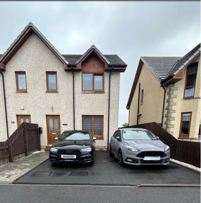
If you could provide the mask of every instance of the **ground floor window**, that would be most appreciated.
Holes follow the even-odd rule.
[[[19,127],[23,122],[28,123],[32,122],[31,121],[31,116],[29,115],[19,115],[15,116],[17,117],[17,127]]]
[[[183,112],[185,113],[181,113],[181,121],[180,134],[179,138],[184,138],[182,139],[189,138],[190,128],[192,113],[190,112]]]
[[[83,115],[82,118],[82,129],[85,130],[89,131],[92,135],[98,139],[103,139],[103,115]]]

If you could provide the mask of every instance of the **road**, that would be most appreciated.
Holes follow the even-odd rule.
[[[39,203],[44,202],[53,203],[57,202],[61,203],[65,202],[72,203],[79,203],[77,202],[86,203],[103,203],[128,203],[132,202],[149,203],[186,203],[199,203],[200,201],[199,197],[200,189],[199,187],[145,187],[123,186],[80,186],[76,185],[72,186],[60,185],[20,185],[17,184],[13,185],[0,185],[0,203],[20,203],[35,202]]]

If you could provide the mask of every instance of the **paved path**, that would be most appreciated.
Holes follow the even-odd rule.
[[[115,186],[74,186],[36,185],[4,185],[0,187],[0,202],[5,203],[25,203],[29,202],[46,203],[56,203],[54,202],[63,203],[90,203],[88,202],[97,203],[161,203],[199,203],[199,198],[200,187],[163,187],[161,188],[151,187]]]
[[[48,153],[43,151],[38,151],[29,155],[16,160],[14,162],[10,162],[3,165],[0,165],[0,184],[12,183],[15,179],[21,176],[38,165],[39,164],[48,158]]]
[[[113,159],[109,157],[107,152],[100,152],[99,150],[96,154],[96,160],[94,166],[84,166],[76,165],[72,166],[68,165],[64,165],[56,167],[52,167],[49,161],[49,159],[16,181],[16,183],[39,184],[65,184],[67,185],[71,184],[80,185],[84,184],[91,185],[103,185],[130,186],[128,185],[136,186],[144,184],[163,184],[178,185],[185,184],[189,185],[194,184],[200,185],[200,174],[190,169],[171,163],[168,168],[154,167],[130,167],[132,166],[123,167],[119,165]]]

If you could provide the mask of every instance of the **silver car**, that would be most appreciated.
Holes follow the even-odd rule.
[[[151,132],[145,129],[137,128],[123,128],[118,130],[117,130],[111,138],[110,145],[110,155],[113,156],[118,159],[121,165],[125,164],[136,165],[167,165],[169,164],[170,156],[170,150],[169,146],[160,141],[158,137],[156,136]]]

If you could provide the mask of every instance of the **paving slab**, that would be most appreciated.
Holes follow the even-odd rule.
[[[48,158],[48,153],[44,151],[36,151],[27,156],[22,157],[18,159],[13,162],[9,162],[0,166],[0,184],[7,184],[11,183],[17,178],[21,176],[29,171]]]
[[[53,184],[76,185],[129,185],[154,184],[200,184],[200,173],[173,163],[172,163],[166,168],[161,167],[145,166],[141,167],[127,166],[120,166],[114,159],[109,157],[108,153],[103,151],[97,151],[96,154],[95,164],[93,166],[81,165],[63,164],[56,167],[52,167],[50,162],[47,160],[26,174],[16,180],[15,183],[20,184]]]

